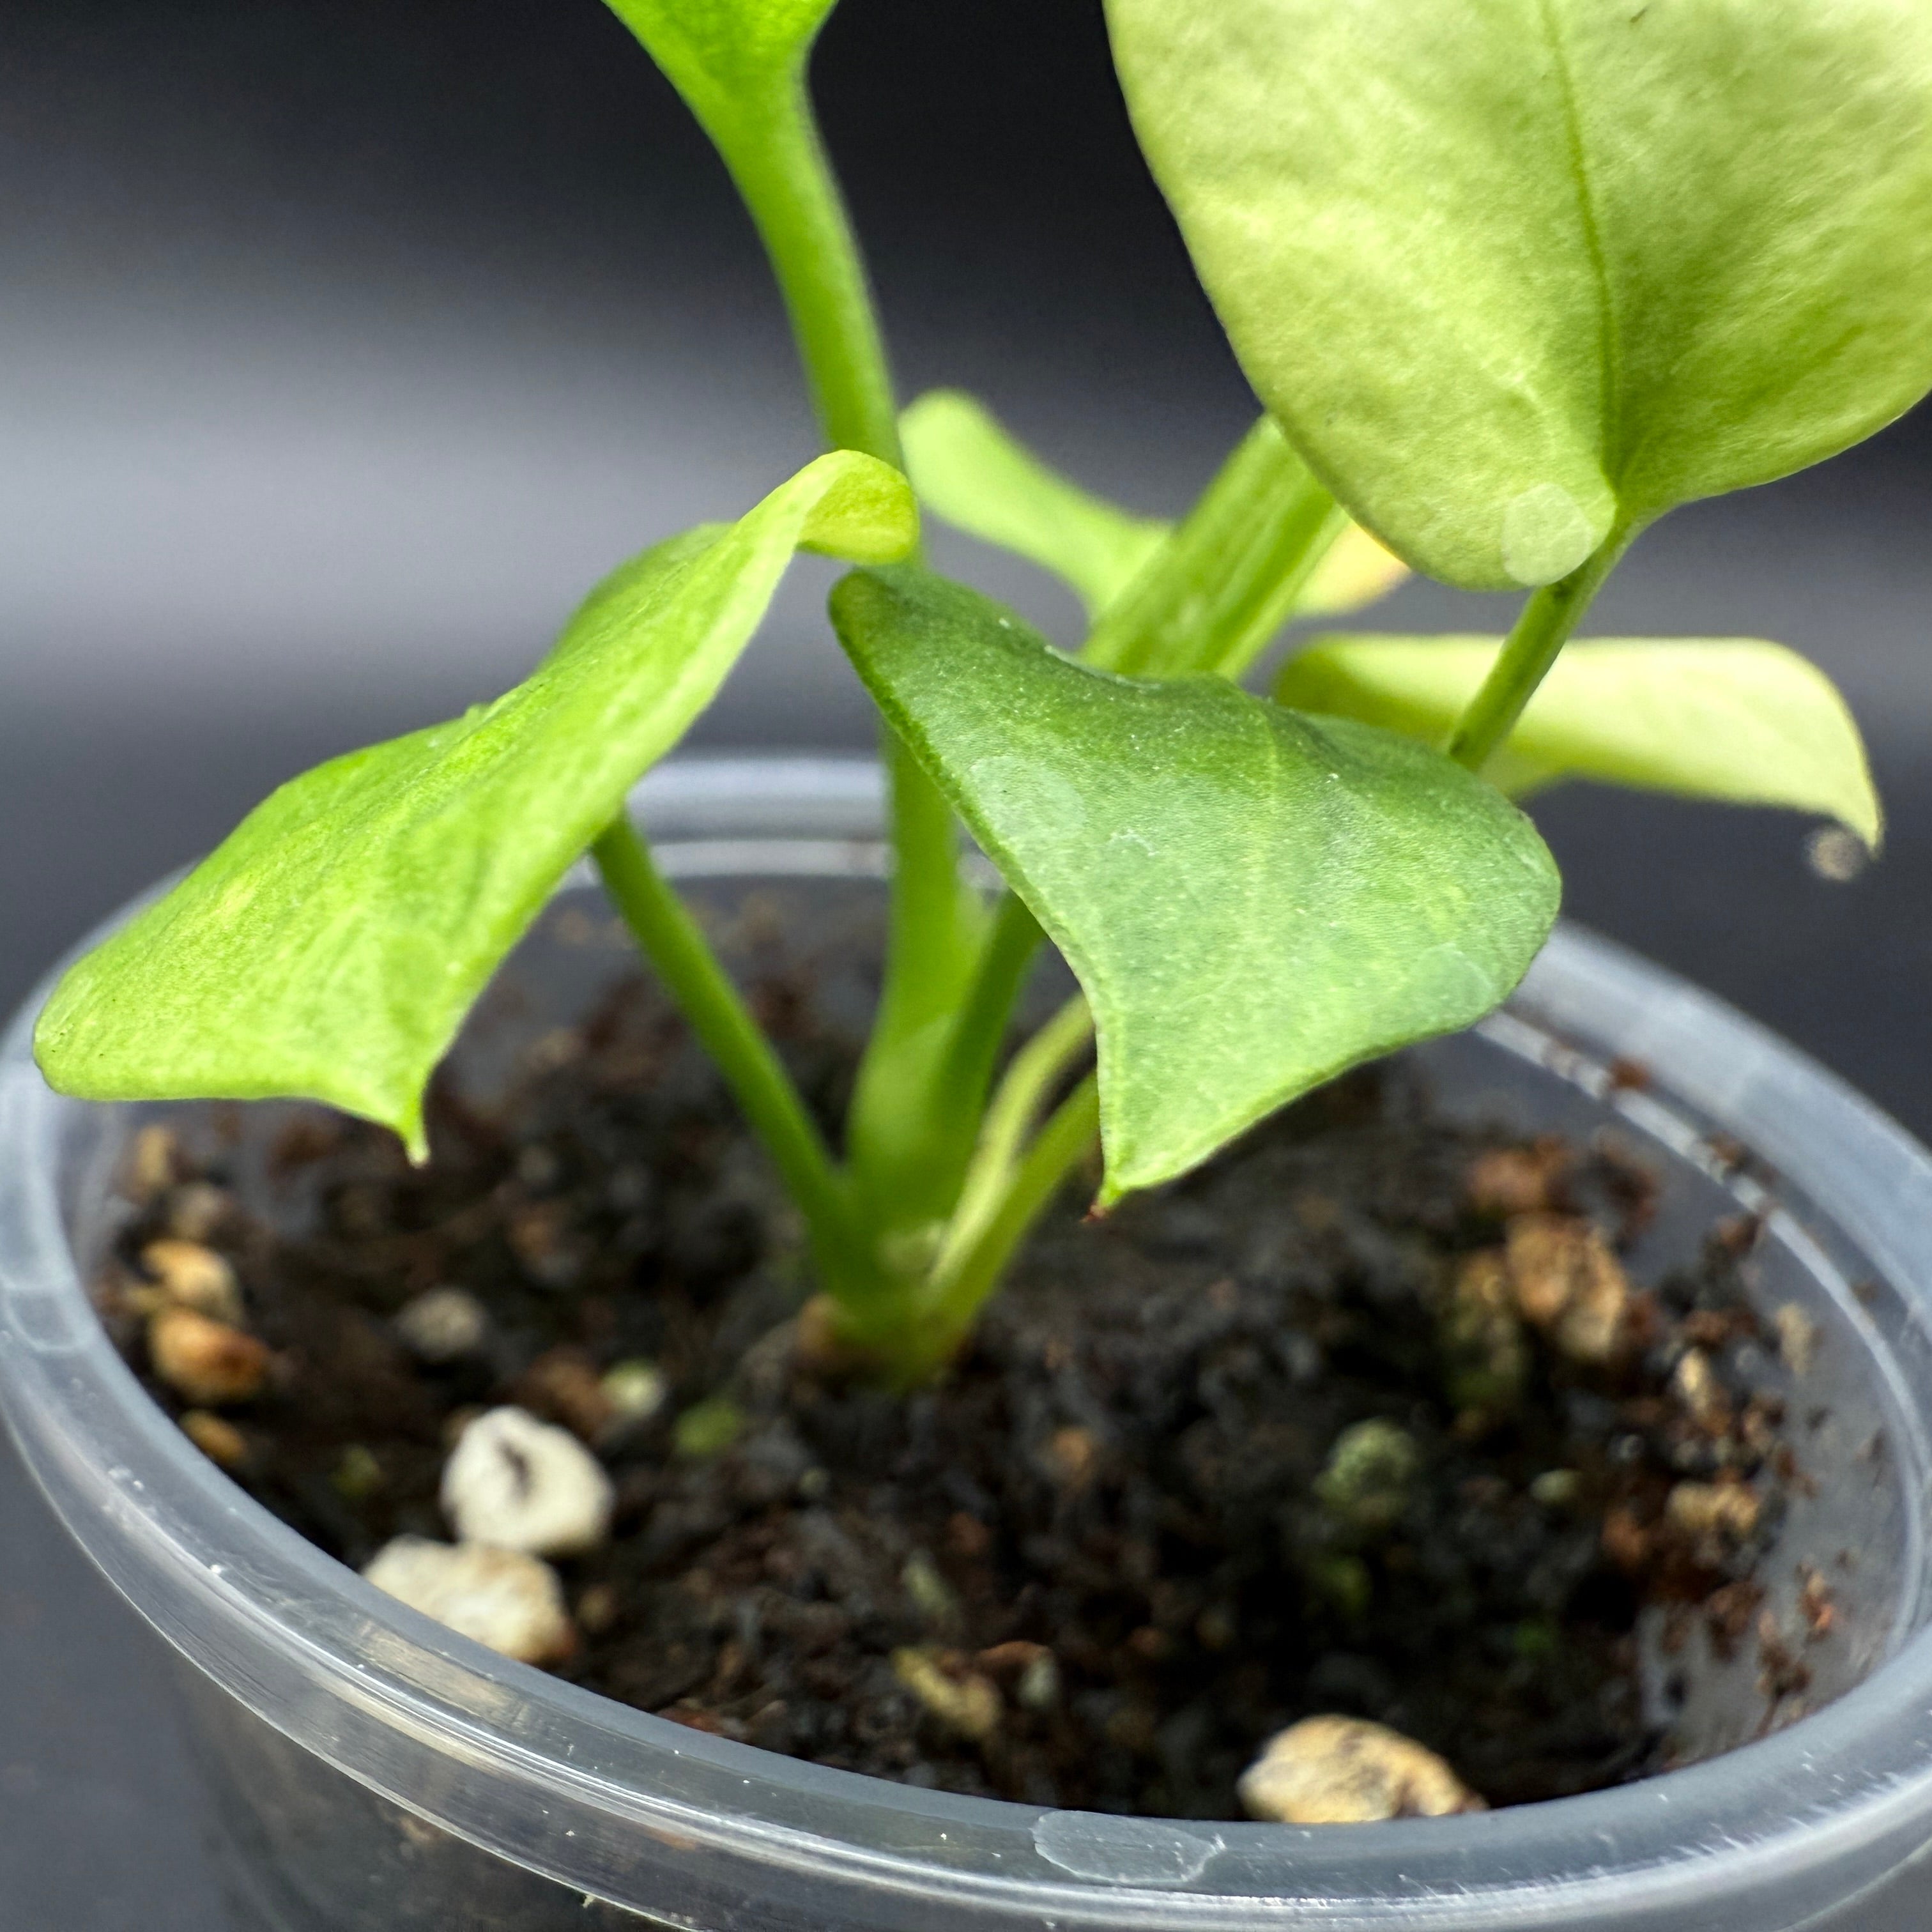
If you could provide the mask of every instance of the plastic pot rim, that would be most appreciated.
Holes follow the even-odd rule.
[[[64,1229],[59,1150],[81,1105],[52,1095],[31,1060],[31,1028],[52,974],[0,1042],[0,1405],[31,1468],[89,1556],[160,1633],[246,1707],[337,1768],[448,1831],[592,1896],[648,1910],[610,1882],[608,1845],[634,1832],[725,1855],[748,1870],[866,1898],[868,1923],[926,1907],[960,1924],[1210,1928],[1307,1924],[1430,1928],[1627,1923],[1726,1896],[1798,1899],[1832,1871],[1872,1882],[1932,1834],[1932,1642],[1922,1551],[1908,1561],[1908,1595],[1894,1652],[1849,1694],[1784,1730],[1708,1762],[1598,1793],[1455,1819],[1315,1828],[1114,1818],[928,1792],[772,1754],[653,1717],[487,1652],[374,1590],[233,1486],[150,1401],[95,1319]],[[1597,937],[1562,926],[1516,1001],[1546,1032],[1644,1058],[1690,1115],[1739,1136],[1824,1220],[1850,1234],[1894,1303],[1890,1340],[1870,1308],[1846,1300],[1905,1422],[1905,1474],[1924,1492],[1932,1339],[1932,1156],[1842,1082],[1722,1003]],[[636,808],[674,873],[877,874],[880,776],[866,760],[691,758],[662,766],[640,787]],[[502,1800],[484,1814],[469,1793],[481,1780]],[[451,1777],[404,1776],[403,1766],[441,1764]]]

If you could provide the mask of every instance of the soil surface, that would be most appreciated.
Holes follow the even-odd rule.
[[[1797,1469],[1775,1400],[1739,1385],[1731,1352],[1758,1330],[1737,1280],[1754,1228],[1726,1222],[1667,1278],[1631,1282],[1616,1257],[1645,1222],[1652,1180],[1615,1147],[1512,1143],[1444,1121],[1399,1069],[1355,1076],[1298,1105],[1190,1179],[1086,1225],[1078,1186],[1051,1214],[967,1353],[938,1384],[901,1400],[812,1369],[796,1341],[806,1280],[797,1228],[716,1079],[653,989],[626,983],[579,1028],[545,1034],[500,1107],[434,1096],[432,1165],[412,1172],[388,1135],[320,1112],[280,1113],[268,1180],[242,1177],[250,1126],[147,1130],[128,1187],[136,1203],[99,1292],[104,1318],[162,1402],[270,1509],[352,1566],[400,1532],[448,1539],[436,1491],[452,1441],[479,1408],[515,1402],[591,1442],[616,1483],[615,1534],[596,1552],[559,1562],[578,1637],[563,1675],[652,1712],[772,1750],[920,1785],[1102,1811],[1208,1819],[1241,1816],[1235,1781],[1273,1732],[1313,1713],[1366,1716],[1430,1746],[1492,1805],[1622,1782],[1668,1762],[1667,1712],[1646,1706],[1634,1631],[1646,1604],[1737,1644],[1755,1642],[1754,1569]],[[227,1257],[242,1288],[241,1325],[270,1351],[261,1392],[245,1401],[188,1402],[153,1372],[155,1240],[184,1240]],[[757,993],[810,1098],[832,1120],[850,1081],[853,1045],[800,975],[770,968]],[[416,1297],[458,1284],[488,1312],[477,1345],[439,1366],[406,1346],[395,1318]],[[662,1378],[663,1406],[641,1420],[614,1412],[605,1372],[644,1363]],[[1802,1658],[1767,1657],[1771,1691],[1802,1687]]]

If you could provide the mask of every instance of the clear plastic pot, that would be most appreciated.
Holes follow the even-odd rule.
[[[0,1060],[0,1402],[23,1455],[74,1536],[172,1648],[239,1886],[263,1924],[311,1932],[424,1928],[562,1932],[634,1920],[743,1932],[839,1928],[982,1932],[1079,1928],[1202,1932],[1214,1928],[1689,1928],[1718,1932],[1932,1927],[1932,1878],[1918,1864],[1932,1832],[1932,1595],[1924,1534],[1932,1433],[1932,1160],[1900,1130],[1825,1072],[1722,1005],[1597,939],[1561,931],[1508,1011],[1472,1034],[1420,1050],[1444,1104],[1574,1130],[1609,1127],[1639,1146],[1668,1180],[1654,1242],[1682,1244],[1723,1210],[1768,1213],[1754,1290],[1767,1311],[1799,1304],[1820,1336],[1802,1393],[1816,1495],[1792,1509],[1765,1576],[1774,1618],[1792,1613],[1799,1562],[1832,1575],[1840,1623],[1813,1657],[1814,1713],[1692,1767],[1603,1793],[1480,1816],[1318,1829],[1106,1818],[941,1796],[830,1770],[697,1734],[495,1657],[375,1592],[235,1489],[148,1402],[98,1328],[83,1285],[112,1230],[111,1177],[137,1114],[52,1096],[29,1058],[30,1004]],[[881,872],[876,772],[844,761],[691,760],[653,774],[638,804],[670,872],[717,891],[761,879],[875,880]],[[1767,1714],[1750,1659],[1696,1670],[1679,1728],[1694,1750],[1749,1738]],[[517,970],[550,973],[540,943]]]

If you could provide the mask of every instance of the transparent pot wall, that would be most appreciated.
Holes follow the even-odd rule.
[[[618,1706],[478,1649],[372,1591],[235,1490],[146,1399],[94,1322],[82,1284],[113,1229],[111,1178],[137,1114],[56,1100],[33,1071],[23,1015],[0,1064],[0,1399],[22,1452],[75,1537],[172,1646],[236,1892],[256,1923],[296,1932],[573,1932],[646,1918],[732,1932],[1071,1928],[1695,1928],[1696,1932],[1932,1928],[1932,1880],[1915,1862],[1932,1834],[1932,1635],[1924,1540],[1932,1390],[1932,1165],[1918,1147],[1826,1074],[1696,991],[1580,933],[1562,932],[1504,1016],[1417,1054],[1443,1106],[1528,1128],[1621,1135],[1666,1181],[1645,1260],[1688,1251],[1720,1214],[1767,1214],[1750,1288],[1766,1316],[1796,1302],[1822,1335],[1802,1394],[1804,1463],[1819,1487],[1791,1509],[1762,1574],[1771,1615],[1792,1620],[1802,1564],[1832,1576],[1840,1624],[1814,1654],[1813,1715],[1768,1710],[1751,1657],[1681,1656],[1651,1674],[1690,1750],[1730,1753],[1622,1790],[1475,1817],[1322,1828],[1097,1818],[926,1793],[756,1752]],[[726,910],[756,892],[810,921],[878,917],[878,780],[869,766],[833,762],[692,760],[654,774],[638,804],[672,873]],[[617,948],[583,943],[595,898],[577,885],[508,968],[519,992],[468,1048],[468,1077],[487,1084],[514,1043],[582,1004],[630,963]]]

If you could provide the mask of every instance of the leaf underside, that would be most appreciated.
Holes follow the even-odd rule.
[[[1787,647],[1762,640],[1617,639],[1570,644],[1484,774],[1514,796],[1570,776],[1730,802],[1786,807],[1834,818],[1875,850],[1882,834],[1882,813],[1858,728],[1838,691],[1820,670]],[[1442,743],[1490,669],[1501,645],[1497,638],[1363,637],[1318,638],[1284,667],[1274,693],[1281,704],[1375,723],[1429,744]]]
[[[1340,501],[1408,562],[1452,584],[1484,590],[1548,583],[1575,568],[1617,528],[1634,528],[1678,503],[1772,479],[1841,450],[1904,411],[1932,384],[1932,8],[1889,0],[1468,0],[1430,7],[1407,0],[1106,1],[1116,58],[1139,138],[1250,381]]]
[[[706,704],[758,626],[794,549],[805,545],[861,561],[902,556],[916,538],[910,492],[895,470],[844,452],[818,459],[734,524],[694,531],[644,553],[595,590],[536,674],[504,697],[454,721],[332,760],[279,789],[172,892],[140,914],[68,973],[40,1016],[34,1048],[46,1077],[61,1090],[94,1099],[309,1096],[392,1126],[421,1154],[422,1089],[476,998],[573,862],[622,808],[628,790]]]
[[[1534,828],[1496,792],[1437,754],[1374,728],[1285,711],[1214,676],[1147,682],[1097,672],[1063,656],[990,599],[910,566],[850,575],[833,593],[834,623],[872,694],[1073,967],[1093,1009],[1097,1035],[1107,1201],[1185,1172],[1268,1112],[1348,1066],[1417,1038],[1468,1024],[1506,997],[1540,947],[1557,910],[1557,872]]]

